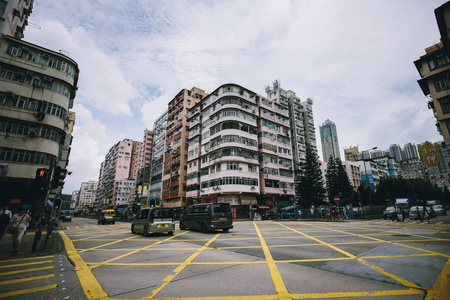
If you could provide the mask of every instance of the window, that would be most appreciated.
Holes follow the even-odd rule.
[[[435,82],[435,88],[438,93],[440,91],[446,89],[449,87],[450,87],[450,82],[448,77],[444,78]]]
[[[446,97],[438,99],[440,103],[442,111],[445,114],[450,113],[450,97]]]
[[[439,53],[438,54],[429,61],[428,60],[429,69],[432,70],[433,70],[440,67],[450,63],[450,62],[449,58],[447,54]]]
[[[54,58],[49,58],[48,63],[47,61],[47,66],[51,67],[52,68],[57,68],[57,60],[53,59]]]
[[[239,168],[239,163],[237,162],[233,162],[231,163],[227,163],[227,170],[238,170]]]

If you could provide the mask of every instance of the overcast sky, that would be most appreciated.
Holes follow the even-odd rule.
[[[426,53],[424,49],[438,42],[440,38],[433,10],[446,2],[433,0],[363,0],[294,1],[272,0],[183,1],[117,0],[36,0],[25,33],[25,40],[68,55],[78,63],[80,70],[79,88],[75,101],[76,122],[69,166],[72,175],[67,177],[63,192],[67,194],[80,188],[81,181],[98,180],[99,167],[109,149],[117,142],[125,138],[142,141],[145,128],[152,129],[155,119],[163,113],[169,101],[182,89],[196,86],[209,92],[226,83],[236,83],[264,96],[266,87],[278,78],[282,88],[293,91],[303,100],[311,97],[314,101],[313,109],[319,152],[321,157],[319,127],[327,118],[336,123],[341,151],[344,147],[357,146],[362,150],[374,147],[385,150],[392,144],[435,142],[442,140],[436,129],[432,111],[427,109],[427,100],[416,83],[420,76],[412,63]]]

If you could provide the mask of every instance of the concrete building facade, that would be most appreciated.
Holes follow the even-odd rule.
[[[119,205],[116,202],[117,198],[116,191],[116,183],[122,180],[129,179],[135,180],[142,161],[141,157],[142,153],[142,142],[134,141],[130,139],[125,139],[115,144],[109,151],[101,165],[99,175],[97,194],[97,204],[99,207]]]
[[[296,154],[297,163],[305,159],[306,142],[311,141],[312,147],[316,146],[312,115],[311,103],[301,102],[294,92],[281,89],[276,81],[273,88],[266,89],[267,98],[237,84],[223,84],[189,110],[189,137],[186,198],[188,203],[214,202],[230,203],[234,217],[250,217],[254,211],[262,212],[268,209],[274,209],[277,204],[292,204],[295,196],[294,181],[294,141],[298,150]],[[291,110],[298,112],[295,118],[291,117]],[[291,124],[293,118],[297,123],[293,128]],[[308,139],[307,132],[314,138]],[[297,139],[293,138],[293,130]]]
[[[81,209],[85,207],[85,206],[89,206],[94,204],[96,199],[96,195],[98,183],[98,181],[89,181],[85,182],[82,182],[80,188],[80,189],[77,195],[78,201],[77,207]]]
[[[26,203],[36,207],[41,206],[42,199],[37,199],[33,184],[37,169],[42,168],[49,170],[47,182],[51,181],[57,163],[61,160],[62,147],[67,146],[71,140],[65,131],[70,109],[72,108],[77,88],[79,70],[76,62],[63,54],[5,35],[0,35],[0,103],[3,107],[0,111],[0,138],[2,142],[0,148],[0,188],[2,192],[0,196],[0,203],[7,203],[14,199],[16,203]],[[63,158],[63,165],[67,165],[67,159]],[[65,153],[68,155],[68,148]]]
[[[8,35],[17,39],[21,39],[24,38],[24,32],[25,28],[28,24],[28,16],[32,13],[33,5],[34,0],[2,0],[0,3],[0,34]]]
[[[445,3],[434,11],[441,38],[440,42],[425,49],[426,54],[417,59],[414,63],[419,73],[421,78],[418,83],[425,96],[429,96],[428,108],[432,109],[434,117],[436,118],[436,126],[439,133],[443,136],[448,152],[450,149],[450,96],[448,92],[450,88],[450,2]]]
[[[162,189],[162,198],[164,206],[182,209],[186,204],[186,186],[187,168],[188,147],[187,143],[188,137],[188,110],[193,106],[204,98],[207,94],[199,88],[194,87],[190,90],[186,89],[181,90],[168,104],[167,123],[166,131],[165,148]]]
[[[150,178],[149,193],[148,199],[155,199],[155,205],[162,205],[162,179],[164,163],[165,143],[166,139],[167,117],[167,110],[154,122],[153,130],[154,134],[153,140],[152,155]]]

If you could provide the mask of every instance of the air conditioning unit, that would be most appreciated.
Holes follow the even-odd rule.
[[[255,187],[253,186],[252,185],[251,190],[255,190]]]
[[[22,50],[23,53],[28,53],[29,52],[29,48],[27,47],[23,47]]]
[[[43,57],[44,59],[48,59],[49,57],[49,55],[48,54],[44,54]]]
[[[44,76],[44,80],[47,81],[52,81],[52,78],[48,76]]]
[[[39,134],[35,131],[31,131],[30,133],[29,131],[29,136],[32,137],[37,137],[38,135]]]
[[[28,76],[32,76],[33,74],[33,72],[31,71],[27,71],[26,74]]]

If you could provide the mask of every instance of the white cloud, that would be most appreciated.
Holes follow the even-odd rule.
[[[113,57],[102,51],[86,30],[80,27],[68,29],[60,22],[56,21],[44,21],[40,23],[41,29],[27,32],[27,40],[55,51],[63,50],[62,54],[67,54],[77,62],[80,70],[80,76],[78,84],[79,89],[77,96],[76,101],[88,106],[103,110],[115,114],[120,114],[131,115],[129,104],[134,98],[138,96],[132,85],[127,79],[123,71],[119,69],[118,64]]]
[[[107,126],[106,126],[92,116],[92,113],[81,104],[77,104],[73,107],[76,114],[75,124],[73,134],[74,139],[73,140],[68,169],[73,173],[65,179],[67,182],[64,189],[71,191],[79,188],[79,184],[84,181],[93,180],[98,180],[98,173],[101,163],[104,159],[106,153],[104,145],[108,138]]]

